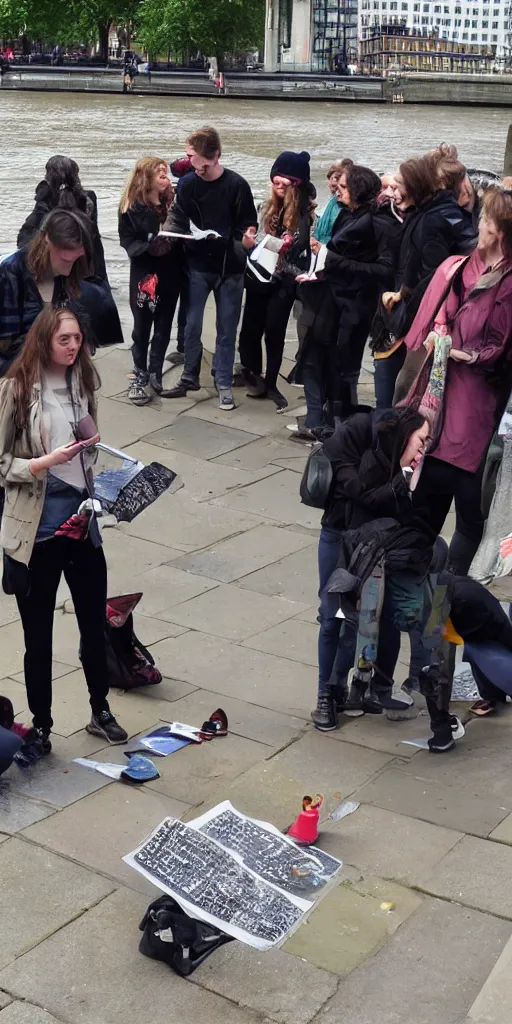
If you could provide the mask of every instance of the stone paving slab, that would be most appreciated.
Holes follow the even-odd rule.
[[[161,640],[178,636],[185,632],[185,628],[150,615],[145,615],[134,612],[134,630],[137,636],[146,647],[150,647]]]
[[[167,544],[156,543],[156,538],[152,541],[132,537],[129,543],[129,560],[127,556],[128,553],[126,535],[116,527],[102,529],[102,536],[108,568],[109,594],[113,593],[112,588],[114,581],[117,577],[128,580],[149,570],[171,560],[174,557],[179,557],[178,548],[175,553]]]
[[[301,718],[283,714],[249,703],[243,700],[212,692],[207,689],[199,689],[178,700],[169,707],[168,715],[173,714],[177,720],[200,725],[207,720],[216,708],[220,707],[227,713],[229,733],[266,744],[272,748],[279,748],[286,744],[305,728],[305,721]]]
[[[148,790],[146,786],[131,786],[115,781],[112,785],[58,812],[52,820],[42,821],[25,830],[23,834],[36,843],[52,851],[123,883],[131,888],[155,898],[155,886],[122,861],[122,857],[133,849],[167,816],[179,818],[189,808],[190,804]],[[125,763],[121,748],[98,753],[97,759]],[[156,758],[158,768],[163,759]],[[89,773],[88,769],[82,768],[83,773]]]
[[[280,467],[268,465],[258,470],[248,471],[227,466],[175,450],[157,446],[152,443],[139,442],[127,449],[127,453],[147,464],[155,460],[176,472],[182,481],[187,495],[197,501],[204,502],[239,487],[279,472]]]
[[[338,1024],[342,1020],[354,1024],[431,1024],[442,1019],[442,1024],[460,1024],[510,935],[510,924],[477,912],[436,900],[425,899],[421,906],[374,957],[355,970],[341,983],[335,996],[316,1018],[315,1024]]]
[[[218,582],[211,579],[190,573],[171,565],[162,565],[141,574],[136,580],[136,585],[143,590],[143,597],[138,607],[145,616],[154,616],[163,621],[173,617],[171,609],[176,605],[189,600],[218,586]]]
[[[512,1019],[512,990],[510,982],[512,966],[512,940],[509,939],[491,973],[482,988],[471,1008],[467,1020],[468,1024],[509,1024]]]
[[[177,976],[165,964],[148,960],[137,951],[140,935],[138,927],[148,903],[148,898],[127,889],[121,889],[64,929],[52,936],[0,973],[0,985],[19,998],[35,999],[68,1024],[124,1024],[128,1021],[145,1021],[150,1018],[152,1024],[169,1024],[170,1017],[181,1024],[195,1024],[206,1019],[211,1024],[262,1024],[262,1017]]]
[[[193,980],[203,987],[236,1002],[241,1006],[264,1014],[266,1019],[284,1024],[309,1024],[323,1005],[336,991],[338,981],[333,975],[281,950],[270,950],[262,954],[238,942],[226,945],[204,963],[193,976]]]
[[[280,424],[273,403],[247,399],[243,389],[235,389],[234,394],[236,409],[227,416],[225,412],[219,408],[217,395],[184,414],[183,420],[195,418],[205,421],[215,426],[225,424],[229,419],[229,424],[238,430],[262,436],[275,433]],[[248,441],[254,439],[248,437]],[[220,452],[216,454],[224,454]]]
[[[28,705],[25,684],[21,681],[17,682],[12,678],[1,679],[0,688],[1,695],[11,700],[16,718],[28,711]],[[23,679],[23,673],[20,678]]]
[[[16,1001],[10,1004],[7,1009],[3,1011],[0,1020],[0,1024],[61,1024],[55,1017],[39,1007],[29,1003]]]
[[[389,721],[385,715],[366,715],[357,719],[351,718],[341,714],[338,719],[339,728],[326,734],[327,739],[340,740],[349,743],[353,743],[392,754],[403,759],[410,759],[418,755],[418,748],[403,743],[404,740],[415,740],[419,738],[428,738],[432,735],[429,725],[429,718],[424,709],[418,707],[419,713],[417,718],[403,721]],[[415,703],[419,705],[419,700],[415,695]]]
[[[62,858],[12,837],[0,846],[0,904],[2,908],[2,927],[0,933],[0,966],[4,967],[89,907],[101,900],[114,890],[112,884],[89,871]]]
[[[23,669],[24,646],[21,622],[18,620],[9,623],[1,627],[2,657],[1,671],[3,676],[9,676],[15,678],[17,673],[21,673]]]
[[[12,1002],[11,998],[7,993],[0,991],[0,1009],[2,1009],[7,1006]]]
[[[54,813],[55,809],[46,803],[24,797],[13,789],[13,772],[11,771],[7,777],[0,777],[0,832],[13,835],[29,825]]]
[[[123,450],[146,435],[152,433],[158,429],[167,429],[166,424],[171,424],[176,417],[178,410],[173,409],[170,404],[158,409],[150,404],[144,407],[134,407],[133,403],[104,397],[101,401],[99,416],[99,429],[103,441],[113,447]]]
[[[299,482],[297,474],[284,470],[277,475],[258,482],[214,500],[214,505],[241,511],[251,511],[267,518],[275,520],[284,525],[292,525],[297,523],[311,529],[318,529],[322,514],[320,510],[301,504],[298,498]]]
[[[271,654],[282,656],[305,665],[309,665],[316,668],[318,664],[318,627],[308,623],[300,622],[295,619],[290,619],[275,626],[267,628],[243,642],[243,646]]]
[[[418,864],[417,886],[435,895],[444,897],[487,912],[512,919],[512,889],[510,882],[512,875],[512,851],[508,846],[465,835],[432,870],[426,870]]]
[[[346,975],[379,950],[386,941],[421,904],[422,898],[411,890],[386,881],[375,879],[362,886],[345,882],[331,890],[286,942],[283,948],[310,963],[339,975]],[[392,902],[396,905],[391,913],[381,909],[382,902]]]
[[[262,764],[257,764],[229,786],[214,794],[215,802],[221,799],[229,799],[237,809],[253,817],[263,817],[281,829],[288,827],[295,819],[301,808],[303,795],[307,793],[324,793],[326,810],[322,812],[322,820],[345,797],[354,791],[363,779],[369,779],[390,760],[387,755],[352,746],[346,756],[337,744],[327,744],[319,733],[311,731]]]
[[[489,839],[512,845],[512,814],[506,817],[489,835]]]
[[[357,792],[355,798],[390,810],[451,828],[481,836],[487,836],[507,814],[508,808],[499,804],[491,798],[478,797],[462,789],[453,778],[452,785],[443,784],[441,780],[432,781],[427,774],[429,770],[425,764],[419,765],[420,754],[413,759],[411,772],[392,767],[383,772],[379,777]],[[454,757],[449,760],[452,767],[455,761]]]
[[[269,627],[274,623],[290,618],[305,607],[298,602],[290,602],[283,598],[269,597],[253,592],[241,589],[233,584],[221,584],[215,589],[174,607],[172,614],[173,621],[188,628],[202,631],[228,640],[241,641],[261,630]]]
[[[166,758],[159,758],[156,765],[162,778],[147,783],[146,787],[157,793],[166,795],[195,806],[209,799],[210,794],[218,793],[220,789],[229,787],[230,782],[271,754],[271,748],[258,742],[232,734],[225,737],[219,737],[200,745],[190,744]]]
[[[242,532],[260,524],[262,518],[251,514],[217,508],[210,504],[194,502],[181,491],[174,494],[166,492],[149,508],[143,512],[130,524],[121,524],[120,529],[124,534],[150,540],[157,538],[160,544],[168,544],[171,549],[171,560],[175,555],[175,548],[182,552],[194,551],[199,547],[206,547],[228,537]]]
[[[344,864],[354,866],[361,876],[375,876],[385,879],[393,879],[406,885],[415,885],[419,871],[431,871],[462,838],[461,833],[368,805],[362,804],[356,812],[336,823],[329,821],[322,824],[319,845],[327,852],[342,859]],[[347,751],[346,758],[351,760],[351,756]]]
[[[248,471],[258,470],[272,464],[277,464],[281,458],[292,458],[302,454],[298,445],[291,442],[286,438],[262,437],[238,449],[217,457],[213,460],[212,465],[222,464]]]
[[[302,476],[306,465],[307,464],[308,454],[304,454],[289,458],[280,458],[275,460],[273,464],[287,470],[295,472]]]
[[[231,416],[228,424],[226,415],[221,423],[211,423],[206,430],[204,421],[200,417],[201,406],[197,406],[188,414],[184,414],[173,425],[163,426],[152,432],[145,431],[143,440],[147,444],[170,449],[199,458],[207,460],[234,450],[257,439],[258,433],[238,429],[231,425]]]
[[[305,602],[309,605],[317,601],[316,610],[318,606],[318,597],[317,541],[308,532],[305,536],[306,543],[301,550],[292,553],[244,577],[239,581],[239,585],[244,588],[272,596],[280,596],[292,600]],[[317,612],[315,609],[315,622]]]
[[[63,676],[67,675],[74,670],[74,665],[53,661],[52,664],[52,679],[56,680]],[[19,672],[11,678],[19,685],[25,689],[24,672]],[[2,638],[2,634],[0,634],[0,639]]]
[[[12,595],[7,595],[2,591],[0,591],[0,628],[7,624],[14,621],[18,618],[18,611],[16,601]]]
[[[73,763],[75,757],[91,756],[104,745],[100,738],[89,737],[87,733],[81,732],[67,739],[56,736],[51,754],[35,765],[23,769],[13,766],[8,777],[14,791],[33,799],[45,802],[56,808],[62,808],[103,787],[110,784],[110,780],[96,772],[88,771]]]
[[[198,688],[204,688],[206,684],[218,693],[243,699],[255,704],[284,713],[308,719],[315,700],[316,680],[311,668],[286,659],[251,650],[203,633],[189,631],[181,636],[155,644],[151,651],[164,675],[185,681]]]
[[[228,540],[222,541],[212,547],[193,554],[183,556],[173,563],[177,568],[228,583],[252,574],[273,562],[277,562],[285,556],[311,545],[309,538],[299,533],[269,525],[262,525]]]

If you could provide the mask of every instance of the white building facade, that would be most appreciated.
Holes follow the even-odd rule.
[[[360,40],[368,38],[377,26],[395,24],[406,26],[412,34],[431,37],[434,33],[439,39],[491,48],[495,51],[497,60],[502,61],[510,57],[510,0],[446,0],[442,3],[430,0],[359,0],[358,11],[358,36]]]

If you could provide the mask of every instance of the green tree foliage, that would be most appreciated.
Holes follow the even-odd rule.
[[[170,51],[176,56],[185,56],[190,52],[200,51],[205,55],[216,55],[220,69],[223,65],[224,54],[248,47],[261,45],[264,32],[265,0],[142,0],[139,9],[137,37],[148,50],[152,58]]]
[[[108,49],[108,31],[112,22],[121,23],[134,23],[141,0],[67,0],[0,0],[0,36],[7,38],[18,38],[24,36],[47,43],[71,44],[76,43],[99,43],[99,52],[101,57],[106,58]]]

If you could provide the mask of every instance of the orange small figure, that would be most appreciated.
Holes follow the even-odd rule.
[[[303,797],[302,806],[302,810],[295,821],[287,831],[287,835],[300,845],[310,845],[316,842],[318,838],[318,826],[320,809],[323,803],[324,798],[322,794],[317,794],[315,798],[307,795]]]

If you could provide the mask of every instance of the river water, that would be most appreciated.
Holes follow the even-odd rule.
[[[100,230],[104,239],[111,279],[118,298],[125,301],[127,289],[127,260],[117,241],[117,204],[127,176],[137,157],[152,153],[170,161],[183,154],[185,138],[194,128],[209,122],[218,128],[224,145],[224,163],[246,176],[258,201],[266,194],[270,165],[279,151],[307,149],[311,155],[312,179],[317,186],[320,204],[326,199],[325,171],[333,159],[348,156],[381,172],[395,168],[401,159],[419,154],[445,140],[457,145],[461,159],[469,165],[501,170],[510,114],[502,109],[367,104],[359,103],[270,101],[191,97],[17,92],[0,91],[0,124],[3,132],[0,153],[0,252],[12,251],[20,225],[32,208],[34,188],[44,175],[44,166],[49,156],[61,152],[78,161],[83,185],[98,194]]]

